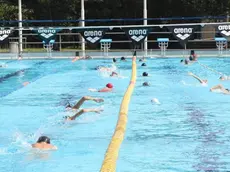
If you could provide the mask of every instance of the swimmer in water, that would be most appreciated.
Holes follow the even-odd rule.
[[[188,65],[193,63],[187,59],[179,61],[182,63],[184,63],[184,65]]]
[[[230,89],[223,88],[225,87],[220,84],[218,85],[217,85],[211,88],[210,91],[213,92],[216,90],[220,90],[221,92],[221,93],[230,95]]]
[[[147,72],[143,72],[142,76],[147,77],[148,75],[148,73]]]
[[[76,105],[72,106],[69,103],[66,107],[67,109],[71,109],[69,108],[77,110],[80,109],[81,105],[87,100],[91,100],[98,103],[104,102],[104,100],[100,98],[95,98],[87,96],[82,97],[79,101],[78,101]],[[100,108],[95,108],[93,109],[82,109],[73,116],[65,116],[64,118],[69,121],[71,120],[75,120],[78,117],[84,113],[91,112],[99,113],[104,110]]]
[[[4,68],[8,66],[5,64],[0,64],[0,68]]]
[[[77,56],[71,61],[74,62],[79,60],[83,60],[94,59],[92,57],[87,55],[88,56]]]
[[[142,63],[141,67],[142,66],[147,66],[146,63]]]
[[[98,103],[104,102],[104,99],[91,97],[89,96],[85,96],[83,97],[73,106],[72,106],[68,103],[69,104],[65,107],[69,109],[69,108],[74,109],[79,109],[81,106],[85,101],[89,101],[90,100],[95,102]]]
[[[151,85],[147,82],[145,82],[141,85],[144,86],[149,86]]]
[[[112,72],[117,69],[115,68],[117,67],[109,67],[99,66],[95,69],[101,72]]]
[[[199,77],[195,75],[191,72],[190,72],[187,74],[193,77],[198,80],[201,84],[206,85],[208,82],[208,80],[203,80],[199,78]]]
[[[43,136],[39,137],[39,138],[35,144],[32,144],[32,147],[35,148],[43,150],[57,150],[57,147],[51,144],[50,142],[50,138],[46,136]]]
[[[128,61],[124,58],[126,57],[121,57],[121,61]]]
[[[145,58],[143,56],[140,60],[139,58],[139,62],[141,62],[145,61]]]
[[[222,75],[219,79],[222,81],[230,80],[230,76],[223,75],[223,77]]]
[[[116,58],[113,58],[113,63],[116,63],[117,62]]]
[[[74,120],[78,117],[84,113],[91,112],[99,113],[103,111],[103,109],[99,108],[96,108],[92,109],[83,109],[76,113],[75,115],[71,116],[67,116],[63,117],[66,119],[64,120],[70,121]]]
[[[110,76],[111,77],[119,77],[119,74],[116,72],[112,72]]]
[[[109,82],[106,86],[106,87],[103,88],[98,90],[96,89],[89,89],[89,91],[94,92],[109,92],[113,91],[113,85],[110,83]]]

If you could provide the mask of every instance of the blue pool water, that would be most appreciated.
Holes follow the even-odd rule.
[[[113,133],[119,111],[119,107],[128,84],[131,73],[131,60],[117,64],[118,70],[125,78],[110,78],[107,74],[92,70],[99,65],[111,66],[111,60],[99,59],[100,60],[80,61],[73,63],[69,60],[35,60],[13,61],[0,61],[8,64],[8,68],[0,68],[0,169],[4,172],[31,172],[35,171],[52,172],[61,172],[65,171],[72,172],[80,171],[85,172],[99,171],[107,148]],[[141,62],[137,62],[138,72],[137,83],[130,104],[127,129],[124,141],[121,147],[117,167],[117,172],[161,172],[230,171],[230,96],[217,93],[211,93],[209,90],[211,86],[221,83],[226,87],[230,88],[230,81],[218,81],[219,75],[197,64],[189,66],[184,66],[179,63],[180,59],[169,59],[149,59],[145,62],[147,66],[141,68]],[[93,107],[100,107],[105,110],[100,114],[90,113],[83,115],[73,122],[63,123],[63,116],[75,114],[74,112],[65,110],[65,104],[69,101],[72,105],[85,95],[104,98],[105,102],[100,104],[93,102],[85,102],[82,107],[88,108]],[[220,72],[230,75],[230,58],[203,58],[198,61]],[[51,139],[51,143],[59,147],[57,151],[42,151],[32,150],[30,145],[41,135],[48,135]],[[100,88],[109,82],[113,83],[115,90],[111,93],[90,93],[87,88]],[[186,74],[192,72],[209,81],[208,86],[204,88],[194,79]],[[156,98],[162,103],[158,105],[150,102],[152,98]],[[150,82],[152,87],[141,87],[144,81]],[[144,78],[140,76],[145,71],[149,73],[149,77]],[[28,86],[23,86],[23,82],[30,82]]]

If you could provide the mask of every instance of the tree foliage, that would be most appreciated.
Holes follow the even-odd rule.
[[[229,11],[230,0],[188,0],[161,0],[157,1],[153,0],[148,0],[148,17],[151,18],[167,17],[192,16],[221,16],[226,15]],[[79,19],[81,15],[81,0],[22,0],[23,8],[23,19],[50,20],[60,20]],[[85,0],[85,15],[86,19],[109,19],[134,18],[143,18],[143,0]],[[18,16],[18,6],[17,1],[13,0],[0,0],[0,16],[1,20],[16,20]],[[120,21],[119,24],[127,24]],[[89,23],[92,25],[97,23]],[[102,24],[108,24],[107,22]]]

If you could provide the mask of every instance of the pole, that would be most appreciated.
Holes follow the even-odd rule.
[[[84,27],[85,27],[85,20],[84,22],[85,18],[85,13],[84,0],[81,0],[81,21],[82,19],[81,26]],[[82,37],[81,42],[81,44],[82,56],[85,57],[85,40],[82,36],[81,39]]]
[[[19,57],[22,57],[23,48],[22,44],[23,46],[22,33],[22,21],[21,23],[22,19],[22,5],[21,0],[18,0],[18,5],[19,11],[18,16],[19,24],[18,22],[19,30]]]
[[[144,17],[144,26],[145,26],[149,25],[147,23],[147,0],[143,0],[144,2],[143,7],[144,5],[143,11],[144,15],[143,19]],[[144,46],[145,56],[147,56],[148,47],[148,43],[147,40],[148,42],[147,36],[144,41]]]

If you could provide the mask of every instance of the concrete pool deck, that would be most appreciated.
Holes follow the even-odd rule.
[[[71,59],[75,57],[76,57],[76,51],[63,52],[59,52],[53,51],[51,57],[48,56],[47,52],[39,52],[23,53],[22,55],[23,59],[45,59],[49,58],[54,59]],[[166,55],[161,57],[160,53],[162,53],[158,50],[149,50],[147,56],[145,56],[145,52],[141,51],[137,51],[137,57],[142,58],[142,57],[151,58],[184,58],[189,56],[190,52],[190,50],[170,50],[166,51]],[[115,58],[119,58],[123,56],[127,58],[131,58],[132,56],[132,50],[128,50],[126,51],[112,51],[108,53],[108,56],[103,56],[103,52],[97,51],[86,51],[86,55],[90,56],[94,59],[100,59],[109,58],[107,59]],[[214,49],[216,50],[195,50],[196,54],[200,57],[226,57],[230,57],[230,51],[228,50],[223,51],[222,55],[219,55],[219,54],[218,50]],[[0,60],[9,60],[18,59],[18,54],[16,53],[0,53]],[[80,57],[81,56],[81,52],[79,52]]]

